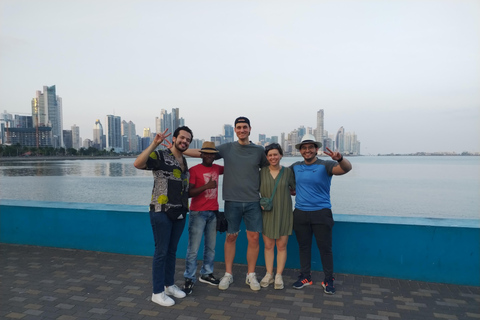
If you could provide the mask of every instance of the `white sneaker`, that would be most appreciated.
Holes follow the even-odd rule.
[[[179,288],[174,284],[174,285],[167,287],[165,287],[165,291],[164,291],[166,295],[173,296],[176,298],[184,298],[186,295],[186,293]]]
[[[251,274],[247,274],[246,279],[246,284],[250,286],[251,290],[257,291],[260,290],[260,285],[256,277],[256,273],[249,273]]]
[[[272,275],[273,274],[271,274],[267,272],[266,274],[260,282],[260,286],[265,288],[269,286],[270,284],[274,283],[274,279]]]
[[[226,272],[224,276],[222,277],[218,286],[218,287],[220,290],[224,290],[228,289],[229,286],[232,282],[233,284],[233,275],[229,273]]]
[[[274,289],[275,289],[279,290],[284,288],[284,284],[282,275],[280,274],[276,274],[274,282]]]
[[[165,291],[157,294],[152,294],[152,296],[151,301],[160,305],[168,307],[169,306],[173,306],[175,303],[175,301],[165,294]]]

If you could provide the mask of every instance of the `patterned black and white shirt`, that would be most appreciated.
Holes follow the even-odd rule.
[[[154,183],[150,205],[156,212],[176,212],[180,215],[179,218],[184,218],[188,209],[188,201],[189,175],[187,163],[185,157],[182,157],[185,170],[183,172],[180,165],[170,150],[158,150],[151,153],[147,161],[145,170],[151,170],[154,178]]]

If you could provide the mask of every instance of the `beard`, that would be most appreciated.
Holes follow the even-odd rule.
[[[310,161],[311,161],[316,158],[316,154],[311,154],[313,155],[307,155],[309,156],[305,155],[305,156],[302,155],[305,161],[309,162]]]
[[[174,145],[176,149],[182,152],[186,151],[188,149],[189,145],[185,143],[175,141]]]

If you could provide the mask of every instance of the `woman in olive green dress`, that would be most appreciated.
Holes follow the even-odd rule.
[[[263,230],[264,250],[267,273],[260,283],[261,287],[267,287],[274,282],[274,289],[283,289],[284,285],[282,275],[285,265],[287,257],[287,249],[288,237],[292,234],[293,220],[293,214],[291,194],[291,190],[295,190],[295,181],[293,173],[291,169],[280,165],[280,161],[283,155],[283,151],[281,147],[278,143],[269,144],[265,149],[266,155],[270,165],[261,169],[260,175],[261,179],[260,193],[262,197],[270,198],[272,194],[277,179],[279,179],[276,191],[273,200],[273,209],[269,211],[262,210],[263,220]],[[275,244],[277,248],[277,268],[275,278],[273,275],[273,270],[275,251]]]

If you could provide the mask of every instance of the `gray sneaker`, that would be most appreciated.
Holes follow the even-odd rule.
[[[165,294],[169,296],[173,296],[176,298],[184,298],[186,295],[186,293],[178,288],[175,284],[171,286],[165,286]]]
[[[227,290],[230,284],[233,283],[233,275],[230,274],[226,272],[224,276],[222,277],[218,286],[219,289],[222,290]]]
[[[249,273],[251,274],[247,274],[246,279],[246,284],[250,286],[251,290],[257,291],[260,290],[260,285],[256,277],[256,273]]]
[[[273,274],[271,274],[267,272],[266,274],[260,282],[260,286],[265,288],[269,286],[270,284],[274,283],[274,279],[272,275]]]
[[[284,284],[282,275],[280,274],[276,274],[274,282],[274,289],[280,290],[284,288]]]

